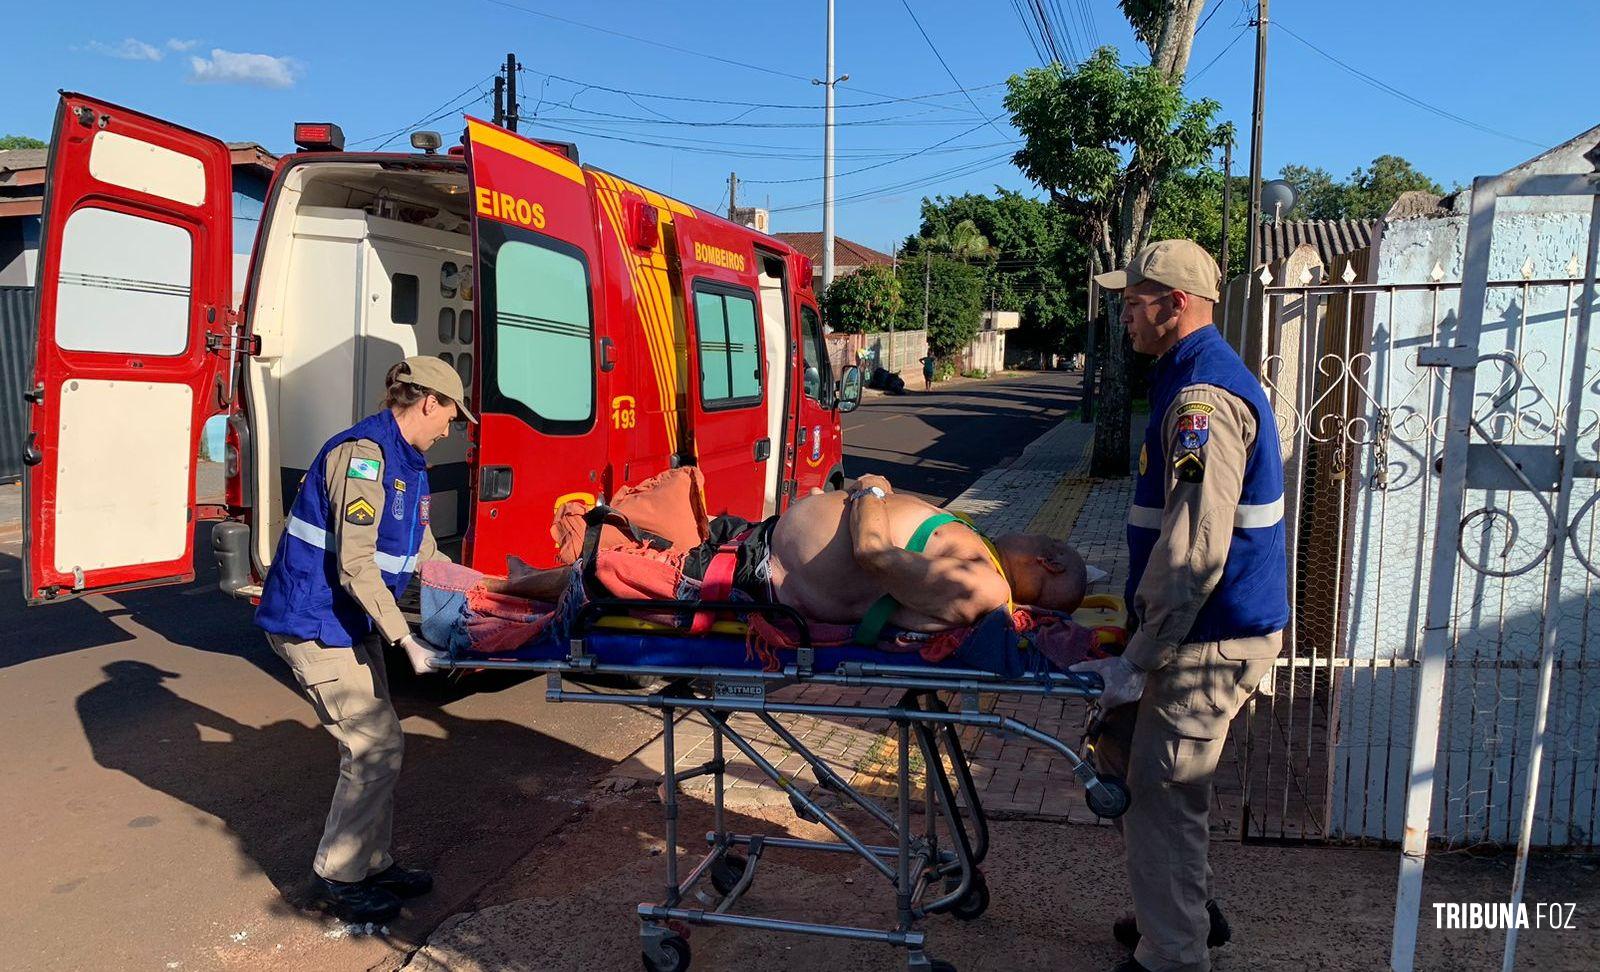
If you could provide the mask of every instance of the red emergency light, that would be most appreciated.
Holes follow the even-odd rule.
[[[657,207],[648,203],[641,197],[635,194],[630,193],[625,196],[629,241],[634,248],[644,250],[653,250],[659,245],[660,237],[659,212]]]
[[[339,126],[333,123],[294,123],[294,143],[300,148],[306,151],[342,151],[344,146],[344,135]]]

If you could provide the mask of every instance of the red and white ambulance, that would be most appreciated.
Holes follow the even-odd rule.
[[[782,242],[579,162],[573,146],[535,141],[469,117],[461,147],[438,154],[439,137],[420,132],[410,154],[345,152],[336,125],[297,125],[298,151],[277,163],[238,307],[233,303],[229,150],[218,140],[100,100],[64,93],[51,145],[39,275],[37,348],[25,485],[24,593],[30,603],[194,579],[195,521],[209,519],[224,590],[246,597],[257,594],[300,479],[323,441],[376,408],[387,368],[409,354],[436,354],[459,370],[480,423],[429,452],[434,533],[467,564],[498,573],[511,553],[540,565],[553,563],[552,516],[570,498],[593,502],[669,468],[692,463],[704,470],[708,511],[762,518],[812,489],[842,483],[840,413],[856,407],[861,377],[852,367],[836,382],[830,372],[809,261]],[[227,418],[225,502],[196,499],[201,429],[216,415]]]

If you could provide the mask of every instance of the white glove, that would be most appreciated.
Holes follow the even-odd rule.
[[[442,661],[447,657],[445,653],[434,648],[413,633],[402,637],[398,643],[405,652],[416,674],[421,675],[430,674],[440,669],[433,665],[435,661]]]
[[[1147,675],[1122,656],[1118,655],[1076,663],[1068,671],[1099,674],[1103,681],[1104,687],[1097,704],[1105,711],[1136,701],[1142,696],[1145,686]]]

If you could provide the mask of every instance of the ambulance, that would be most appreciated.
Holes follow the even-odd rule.
[[[25,459],[24,594],[30,603],[193,580],[197,521],[216,520],[210,535],[225,592],[257,597],[300,480],[324,441],[377,408],[387,368],[410,354],[435,354],[459,372],[480,425],[465,427],[429,451],[432,525],[443,550],[483,571],[503,574],[508,554],[540,566],[554,564],[553,514],[570,499],[594,504],[667,469],[692,464],[703,470],[708,512],[765,518],[811,490],[843,484],[840,415],[860,402],[860,371],[831,375],[809,260],[783,243],[579,161],[574,145],[533,140],[468,116],[460,144],[442,152],[438,134],[416,133],[410,153],[349,153],[335,124],[300,124],[271,181],[237,307],[234,301],[230,152],[219,140],[112,104],[68,92],[61,97],[50,153],[37,292],[37,349]],[[202,432],[209,421],[227,423],[221,495],[197,489]]]

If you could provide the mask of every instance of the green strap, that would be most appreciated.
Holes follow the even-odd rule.
[[[899,604],[893,596],[885,594],[872,604],[855,630],[853,642],[861,646],[872,646],[876,644],[882,631]],[[940,512],[929,517],[921,523],[904,547],[909,552],[922,553],[933,533],[942,526],[961,519],[950,512]]]

